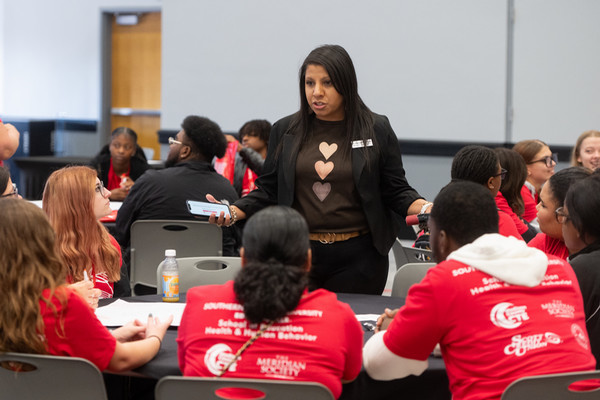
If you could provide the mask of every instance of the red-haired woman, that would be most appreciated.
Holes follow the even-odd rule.
[[[101,291],[100,298],[111,298],[114,292],[114,283],[120,279],[121,257],[121,249],[117,242],[98,220],[111,213],[109,197],[111,192],[105,188],[92,168],[80,166],[62,168],[51,174],[45,186],[42,204],[57,235],[56,245],[58,252],[64,260],[67,268],[67,281],[73,283],[86,280],[86,276],[94,283],[94,287]]]

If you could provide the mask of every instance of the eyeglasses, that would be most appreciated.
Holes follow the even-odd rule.
[[[558,161],[557,153],[553,153],[551,156],[547,156],[540,159],[529,162],[528,164],[531,164],[539,162],[544,162],[548,168],[552,167],[554,162],[554,165],[556,165]]]
[[[568,214],[564,213],[564,211],[563,207],[560,207],[555,210],[555,216],[558,223],[563,224],[567,223],[571,218]]]
[[[180,141],[179,141],[172,137],[169,137],[168,140],[168,144],[170,145],[177,144],[181,145],[184,144]]]
[[[508,171],[506,169],[502,168],[501,167],[501,172],[498,174],[494,175],[494,177],[500,176],[501,180],[504,180],[506,177]]]
[[[108,194],[108,189],[106,189],[102,181],[101,181],[96,185],[95,190],[95,192],[99,193],[102,197],[106,198]]]
[[[18,189],[16,184],[14,183],[12,183],[12,190],[10,193],[3,195],[0,196],[0,198],[2,198],[14,196],[18,196]]]

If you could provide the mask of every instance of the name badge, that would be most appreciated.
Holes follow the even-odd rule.
[[[361,148],[365,147],[365,142],[362,140],[355,140],[353,141],[352,142],[352,148]],[[371,147],[373,146],[373,142],[372,139],[367,139],[366,143],[366,147]]]

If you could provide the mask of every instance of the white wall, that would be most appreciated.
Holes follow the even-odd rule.
[[[451,2],[440,0],[417,1],[409,0],[370,1],[358,0],[305,0],[301,2],[270,0],[238,0],[206,1],[164,0],[163,5],[163,35],[162,128],[176,128],[187,114],[202,114],[217,121],[224,130],[238,130],[245,121],[255,118],[265,118],[274,121],[299,109],[297,70],[310,50],[321,44],[334,43],[344,46],[352,57],[357,71],[360,93],[367,105],[376,112],[388,115],[397,134],[403,138],[437,140],[504,141],[504,126],[507,14],[506,1],[455,0]]]
[[[3,71],[0,69],[0,115],[18,117],[55,118],[59,116],[71,119],[98,119],[100,106],[100,23],[101,9],[149,7],[161,6],[161,0],[3,0],[4,12],[0,17],[3,34],[0,47]]]

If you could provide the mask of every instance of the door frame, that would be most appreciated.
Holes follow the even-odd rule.
[[[149,6],[147,7],[129,7],[125,8],[119,7],[105,8],[101,8],[100,13],[100,27],[101,31],[100,36],[100,87],[100,108],[98,126],[98,148],[102,148],[110,139],[112,86],[111,88],[112,74],[112,17],[116,14],[133,14],[138,13],[161,12],[162,16],[162,8],[159,6]]]

